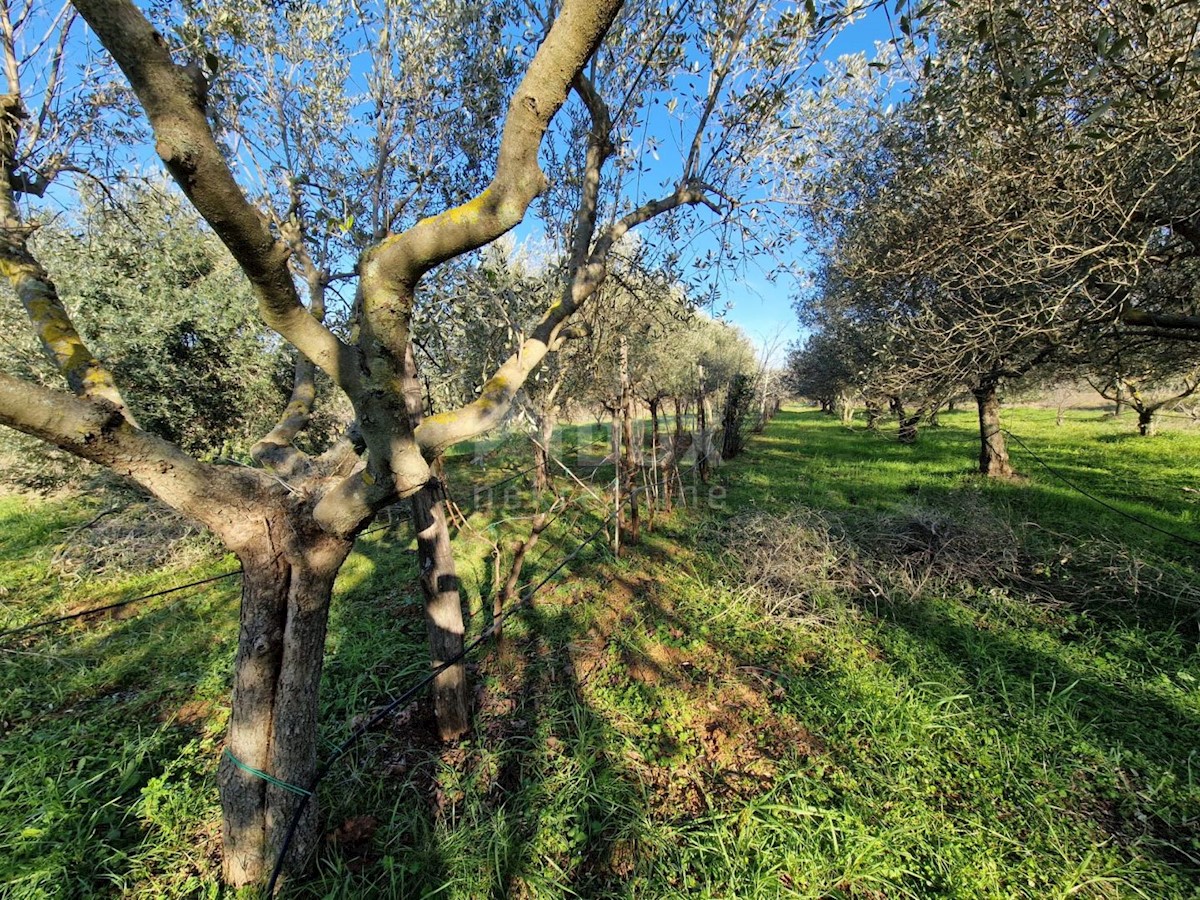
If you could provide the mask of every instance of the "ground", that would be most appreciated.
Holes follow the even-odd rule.
[[[993,484],[971,475],[973,414],[949,414],[913,448],[808,411],[785,410],[738,460],[718,470],[711,499],[659,520],[620,560],[593,543],[472,663],[477,723],[466,741],[444,746],[432,739],[424,701],[400,710],[337,766],[321,790],[327,837],[312,882],[292,888],[295,897],[1106,897],[1187,898],[1200,892],[1200,791],[1193,759],[1200,742],[1200,582],[1195,571],[1200,434],[1184,421],[1154,440],[1128,436],[1133,422],[1077,410],[1057,429],[1053,410],[1015,410],[1007,424],[1030,448],[1012,447],[1022,480]],[[217,896],[214,771],[225,719],[237,587],[234,579],[6,641],[1,695],[0,878],[7,896]],[[421,675],[423,626],[408,539],[400,525],[366,535],[339,580],[322,694],[325,746]],[[185,569],[140,571],[126,558],[87,578],[89,558],[55,553],[65,538],[108,506],[62,497],[52,502],[0,499],[0,629],[229,570],[230,560],[184,554]],[[520,532],[513,509],[476,509],[456,539],[474,632],[488,623],[491,540]],[[533,554],[528,579],[543,576],[594,527],[591,514],[562,516]],[[500,453],[487,471],[452,460],[458,495],[521,467]],[[1070,488],[1028,452],[1059,474],[1153,531]]]

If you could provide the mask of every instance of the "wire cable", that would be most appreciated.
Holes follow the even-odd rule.
[[[1200,548],[1200,541],[1181,535],[1155,525],[1122,510],[1110,503],[1080,487],[1049,465],[1019,437],[1006,429],[1001,429],[1004,433],[1014,440],[1047,471],[1075,491],[1103,507],[1120,516],[1177,541]]]
[[[131,605],[184,590],[193,587],[210,583],[241,574],[243,569],[239,568],[219,575],[152,593],[58,617],[42,620],[20,627],[0,632],[0,642],[13,636],[45,628],[56,624]],[[534,470],[538,464],[534,464],[502,479],[486,487],[488,493]],[[375,526],[360,533],[357,537],[363,537],[391,527],[391,522]],[[472,507],[470,513],[475,511]]]
[[[399,708],[409,702],[439,675],[462,660],[489,640],[506,618],[529,605],[536,593],[573,560],[605,530],[611,520],[611,516],[585,538],[585,539],[537,584],[523,593],[520,601],[491,622],[478,637],[449,659],[442,662],[408,690],[390,702],[354,729],[351,733],[331,754],[315,775],[305,795],[301,796],[291,819],[267,886],[266,897],[272,897],[297,828],[311,797],[337,761],[343,756],[368,732]]]
[[[171,594],[190,588],[222,580],[243,573],[240,567],[229,572],[144,595],[62,616],[37,622],[21,627],[0,632],[0,641],[10,637],[90,615],[127,606],[147,600]]]

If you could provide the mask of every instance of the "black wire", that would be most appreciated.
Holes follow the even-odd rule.
[[[528,606],[538,592],[589,545],[606,530],[614,516],[610,515],[535,585],[523,591],[519,602],[493,619],[478,637],[449,659],[442,662],[408,690],[390,702],[354,729],[344,741],[336,747],[324,764],[317,771],[305,794],[301,797],[290,821],[267,886],[266,897],[272,897],[300,821],[311,798],[322,780],[328,775],[334,764],[352,748],[362,737],[397,709],[409,702],[440,674],[459,662],[491,638],[509,616]],[[644,489],[639,487],[634,489],[624,503]]]
[[[528,605],[536,593],[603,532],[611,520],[609,516],[537,584],[523,592],[520,602],[501,614],[472,642],[453,657],[432,670],[423,679],[360,726],[337,748],[316,775],[310,789],[312,793],[335,763],[366,733],[397,708],[407,702],[442,673],[487,641],[508,616]],[[63,622],[130,605],[242,574],[241,567],[229,572],[110,604],[0,632],[0,640]],[[291,822],[270,880],[267,895],[271,896],[283,863],[309,798],[304,796]],[[535,469],[536,463],[487,487],[489,492]],[[364,531],[359,537],[390,527],[389,523]],[[630,496],[635,497],[645,488],[635,487]],[[565,508],[552,518],[547,527],[565,512]]]
[[[1071,481],[1048,464],[1020,438],[1007,429],[1000,429],[1007,435],[1014,440],[1042,466],[1055,477],[1072,489],[1103,507],[1127,519],[1170,538],[1195,547],[1200,548],[1200,541],[1195,540],[1159,527],[1122,510],[1108,502],[1088,492]]]
[[[18,628],[0,632],[0,641],[12,636],[93,614],[126,606],[181,591],[193,587],[213,582],[241,574],[242,570],[238,568],[229,572],[137,597],[63,616],[37,622]]]
[[[353,730],[349,736],[337,747],[317,772],[308,788],[309,793],[301,798],[291,819],[267,886],[266,897],[272,896],[288,852],[303,814],[318,785],[331,770],[334,764],[343,756],[369,731],[399,708],[410,701],[440,674],[459,662],[492,637],[498,626],[502,625],[506,618],[529,605],[536,593],[606,529],[611,517],[602,523],[536,585],[524,592],[520,601],[491,622],[477,638],[452,657],[430,671],[425,677]]]
[[[224,579],[241,573],[241,567],[235,570],[205,579],[107,605],[92,608],[68,615],[40,621],[21,627],[0,632],[0,642],[15,635],[41,629],[55,624],[80,618],[93,614],[127,606],[201,585]],[[489,492],[533,470],[538,464],[534,464],[503,479],[487,487]],[[362,537],[392,527],[392,523],[386,523],[366,530],[357,536]]]
[[[18,628],[0,632],[0,642],[15,635],[41,629],[55,624],[80,618],[93,614],[127,606],[201,585],[224,579],[242,573],[240,568],[219,575],[145,595],[63,616],[40,621]],[[536,469],[539,464],[536,463],[485,487],[488,493]],[[359,534],[360,538],[380,531],[393,526],[390,522],[367,529]],[[476,509],[468,506],[468,514],[472,514]],[[565,509],[554,517],[556,519]],[[643,489],[638,488],[635,493]]]
[[[522,476],[532,471],[538,467],[539,463],[534,464],[507,477],[491,485],[487,489],[489,492]]]

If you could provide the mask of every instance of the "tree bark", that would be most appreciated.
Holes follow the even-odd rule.
[[[230,885],[243,886],[267,880],[301,796],[267,782],[237,766],[233,759],[305,790],[312,785],[317,763],[318,696],[329,607],[334,580],[353,543],[319,533],[297,516],[278,515],[265,519],[261,532],[238,551],[244,574],[231,714],[226,741],[227,754],[222,756],[218,773],[223,835],[223,877]],[[284,869],[285,876],[301,871],[319,839],[316,802],[310,801],[297,829]]]
[[[423,594],[432,668],[463,651],[465,629],[458,582],[444,507],[441,482],[431,481],[411,499],[412,516],[417,539],[421,589]],[[470,721],[465,663],[460,661],[437,676],[431,686],[439,736],[444,741],[458,739],[469,730]]]
[[[633,438],[633,395],[631,387],[628,366],[628,350],[626,338],[622,336],[619,343],[620,365],[622,462],[621,466],[625,487],[624,494],[628,501],[629,513],[627,523],[626,544],[636,543],[639,537],[640,524],[635,467],[635,450]]]
[[[696,470],[701,483],[708,483],[708,420],[707,399],[703,388],[704,370],[703,366],[697,365],[698,375],[696,423],[696,433],[694,438],[697,455]]]
[[[661,467],[662,444],[659,417],[659,410],[662,403],[661,398],[654,398],[648,401],[652,424],[651,439],[651,465],[653,484],[651,493],[653,502],[657,502],[659,498],[663,498],[663,507],[666,512],[670,512],[670,502],[669,481],[666,485],[660,473]]]
[[[1144,437],[1153,436],[1155,432],[1154,409],[1143,408],[1138,410],[1138,426],[1139,434]]]
[[[896,416],[899,424],[898,441],[903,444],[915,444],[918,436],[918,424],[924,412],[924,408],[919,408],[911,414],[908,413],[900,397],[892,397],[889,402],[889,406]]]
[[[1009,477],[1013,475],[1000,422],[1000,407],[995,384],[991,382],[985,382],[972,391],[977,403],[979,419],[981,447],[979,459],[979,472],[989,477]]]
[[[882,410],[878,403],[868,401],[866,405],[867,429],[873,431],[878,431],[878,422],[882,415]]]
[[[538,439],[534,446],[535,478],[535,490],[539,496],[549,488],[551,482],[550,461],[550,448],[556,423],[554,409],[538,409],[537,416]]]
[[[444,490],[441,482],[432,479],[410,498],[411,510],[418,551],[419,579],[424,601],[432,668],[437,667],[463,650],[465,629],[455,565],[443,502]],[[460,661],[437,676],[431,686],[439,736],[444,741],[457,739],[469,730],[468,687],[464,662]],[[414,429],[421,421],[423,410],[423,395],[414,356],[410,342],[404,356],[404,396],[410,424]]]
[[[610,418],[610,447],[614,468],[613,493],[613,515],[614,519],[612,545],[614,556],[619,556],[623,537],[626,528],[623,489],[624,485],[623,481],[621,445],[621,426],[620,419],[621,405],[619,400],[609,408]]]
[[[834,411],[843,425],[847,426],[852,425],[855,408],[851,397],[847,394],[839,394],[836,398],[834,404]]]

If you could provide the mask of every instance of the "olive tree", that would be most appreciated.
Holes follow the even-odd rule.
[[[422,574],[436,658],[462,643],[453,558],[436,522],[431,468],[445,448],[481,435],[504,419],[526,379],[568,338],[571,319],[590,303],[605,282],[611,250],[630,230],[655,220],[672,220],[661,237],[675,237],[683,210],[697,206],[720,218],[731,210],[757,146],[782,134],[780,85],[798,66],[808,20],[767,5],[697,4],[690,8],[635,4],[618,20],[619,2],[568,0],[544,15],[529,36],[541,43],[520,53],[514,85],[492,140],[464,150],[469,167],[483,176],[466,191],[434,189],[421,174],[446,162],[433,140],[429,156],[410,160],[417,174],[400,182],[346,153],[358,120],[335,98],[355,73],[272,50],[255,60],[237,28],[194,28],[193,7],[165,10],[161,31],[130,0],[76,0],[74,7],[125,81],[108,81],[110,95],[130,101],[116,139],[136,139],[148,125],[155,152],[178,187],[225,246],[250,285],[262,322],[299,353],[292,396],[274,428],[254,446],[255,468],[211,465],[144,425],[114,372],[75,326],[50,271],[35,254],[23,205],[45,179],[69,169],[41,144],[67,134],[69,119],[48,131],[22,73],[25,51],[50,54],[36,91],[53,99],[66,42],[14,39],[15,23],[2,28],[8,88],[0,107],[0,264],[67,390],[0,373],[0,422],[111,469],[210,529],[242,562],[243,586],[230,722],[219,770],[225,879],[236,886],[264,880],[299,798],[249,773],[256,768],[292,785],[310,785],[316,765],[317,693],[332,584],[357,535],[377,511],[401,498],[426,497],[417,539],[442,545],[424,549]],[[442,274],[516,226],[549,183],[539,160],[563,155],[546,133],[572,95],[587,126],[580,148],[569,252],[557,292],[468,401],[425,416],[412,344],[414,320],[428,288],[454,283]],[[677,75],[696,88],[678,91],[691,137],[665,185],[606,181],[606,163],[628,148],[646,104],[674,86]],[[345,396],[354,412],[354,426],[327,448],[305,447],[298,439],[313,420],[317,370]],[[436,4],[421,18],[389,4],[368,19],[377,46],[435,30]],[[300,110],[304,133],[283,129],[266,149],[238,135],[272,135],[240,126],[235,115],[256,108],[285,122]],[[376,117],[387,122],[401,99],[387,93],[411,62],[380,49]],[[240,94],[257,69],[266,85],[275,65],[298,67],[295,89]],[[376,161],[388,160],[415,139],[410,127],[376,128]],[[288,864],[293,870],[316,843],[316,807],[307,805]],[[325,317],[334,283],[353,285],[353,303],[345,328]],[[309,41],[337,42],[343,25],[318,18],[306,26]],[[312,4],[270,5],[273,22],[303,21]],[[447,49],[449,70],[482,62],[471,48]],[[493,126],[468,108],[459,130],[486,132]],[[614,24],[627,41],[616,51],[597,51]],[[372,186],[362,207],[346,203],[360,181]],[[270,176],[275,151],[283,152],[280,184]],[[317,150],[286,155],[300,136]],[[462,696],[451,684],[436,699]]]
[[[5,145],[0,148],[0,215],[4,219],[0,264],[68,384],[71,394],[0,374],[0,420],[122,474],[210,529],[243,563],[243,593],[232,711],[226,745],[231,756],[293,785],[310,783],[316,762],[315,725],[325,626],[333,581],[357,534],[382,506],[420,491],[430,479],[427,456],[486,430],[503,414],[520,384],[546,353],[572,308],[551,308],[519,354],[504,361],[474,402],[415,424],[405,388],[405,356],[416,287],[427,271],[500,235],[515,225],[545,182],[536,155],[547,126],[613,19],[617,4],[566,4],[530,63],[510,105],[491,184],[465,204],[428,218],[371,246],[358,261],[361,324],[354,340],[338,336],[301,302],[290,265],[296,248],[246,196],[211,129],[204,86],[193,67],[174,61],[169,44],[130,2],[79,2],[79,12],[125,74],[154,132],[156,151],[179,186],[229,250],[253,287],[264,320],[348,395],[357,415],[357,431],[316,457],[304,453],[291,441],[311,412],[304,394],[294,400],[260,457],[273,471],[206,464],[138,423],[108,367],[91,351],[71,321],[50,274],[32,254],[18,203],[22,125],[29,122],[13,60],[3,112]],[[226,756],[220,768],[225,878],[235,885],[264,879],[297,798],[246,773]],[[314,843],[316,818],[308,812],[298,838],[302,852]]]
[[[270,427],[287,397],[285,383],[291,363],[287,349],[272,341],[254,312],[248,285],[226,251],[179,195],[161,183],[119,185],[106,195],[85,190],[69,221],[61,218],[41,224],[32,237],[33,251],[56,276],[56,288],[74,323],[128,391],[133,416],[146,427],[193,454],[230,457],[248,462],[250,446]],[[57,383],[58,372],[41,351],[18,304],[0,304],[0,321],[9,337],[0,347],[0,365],[6,371],[48,385]],[[178,302],[185,292],[190,303]],[[86,256],[90,265],[77,265]]]
[[[829,267],[849,284],[853,304],[872,307],[893,337],[887,351],[906,380],[936,379],[969,387],[980,409],[980,471],[994,476],[1011,473],[999,423],[998,387],[1054,361],[1085,362],[1091,335],[1112,329],[1165,339],[1199,325],[1190,288],[1160,275],[1196,255],[1194,190],[1200,181],[1200,77],[1190,48],[1198,22],[1195,8],[1124,2],[1099,7],[1063,0],[1032,9],[1018,4],[960,3],[923,7],[902,19],[903,53],[874,62],[850,61],[844,74],[862,81],[856,100],[842,111],[830,106],[825,128],[810,127],[804,146],[817,161],[805,192],[808,213],[826,237],[820,249]],[[880,80],[877,68],[906,83],[909,99],[894,106],[893,82]],[[1150,280],[1175,283],[1181,290],[1147,290]]]
[[[1155,415],[1165,407],[1169,408],[1194,395],[1200,388],[1200,367],[1192,356],[1178,353],[1178,345],[1155,338],[1132,338],[1123,335],[1119,345],[1095,353],[1090,363],[1088,381],[1102,397],[1120,403],[1128,403],[1138,414],[1138,433],[1146,438],[1155,434]]]

